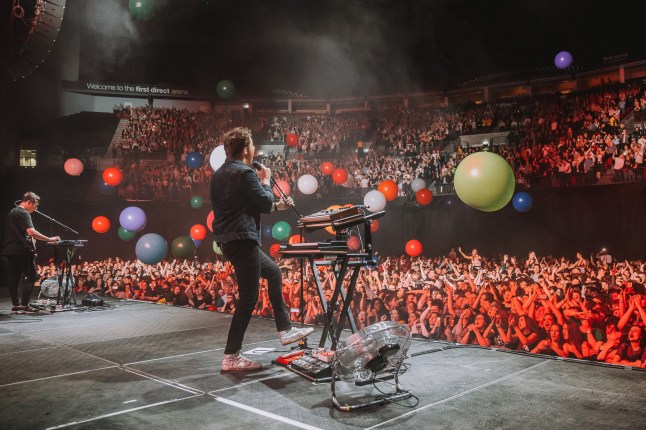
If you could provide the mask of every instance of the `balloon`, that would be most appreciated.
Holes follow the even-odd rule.
[[[372,190],[367,193],[364,198],[364,204],[370,212],[378,212],[384,209],[386,203],[386,199],[384,195],[380,191],[376,190]]]
[[[141,21],[147,21],[151,19],[155,14],[154,5],[154,0],[129,0],[129,10],[133,17]]]
[[[378,190],[383,194],[387,201],[392,201],[397,197],[398,193],[398,188],[397,183],[391,180],[383,180],[378,186]]]
[[[192,239],[188,236],[180,236],[173,240],[171,247],[172,253],[175,258],[180,259],[189,259],[194,257],[196,252],[196,248],[195,244]]]
[[[78,176],[82,173],[84,169],[84,165],[79,159],[75,158],[70,158],[65,161],[64,165],[64,169],[67,174],[71,176]]]
[[[348,176],[348,172],[343,168],[338,168],[333,171],[332,176],[333,176],[333,180],[337,185],[341,185],[342,184],[347,180]]]
[[[346,188],[350,188],[354,187],[354,179],[353,175],[349,174],[345,182],[342,184],[341,185]]]
[[[299,191],[304,194],[309,195],[315,193],[318,188],[318,183],[317,179],[313,176],[309,174],[305,174],[299,178],[297,183]]]
[[[113,187],[117,186],[122,182],[123,176],[121,170],[117,167],[109,167],[104,170],[102,174],[103,181],[108,185]]]
[[[380,227],[380,223],[379,220],[373,220],[371,221],[370,230],[373,234],[374,233],[378,231]]]
[[[203,198],[200,196],[192,196],[190,200],[190,204],[192,208],[196,209],[200,209],[203,205]]]
[[[186,161],[187,166],[191,169],[196,169],[202,166],[204,161],[202,155],[197,152],[191,152],[187,154]]]
[[[222,249],[218,246],[216,241],[213,241],[213,251],[218,255],[223,255],[223,253]]]
[[[92,224],[92,229],[96,232],[101,234],[105,233],[109,230],[110,226],[110,222],[108,218],[104,216],[98,216],[93,219]]]
[[[300,235],[299,234],[295,234],[290,237],[288,242],[289,244],[300,243],[304,242],[304,238]]]
[[[416,193],[420,190],[427,187],[424,180],[420,178],[416,178],[416,179],[412,181],[411,186],[412,191]]]
[[[190,232],[190,237],[197,240],[203,240],[206,236],[206,229],[203,225],[199,224],[196,224],[191,227]]]
[[[327,161],[321,164],[321,172],[326,176],[332,175],[332,174],[334,170],[334,166],[331,162]]]
[[[145,212],[138,207],[132,206],[126,208],[120,213],[119,220],[121,226],[126,230],[130,232],[138,232],[144,229],[147,222],[147,218]]]
[[[201,246],[202,240],[196,240],[191,238],[194,243],[196,248],[199,248]]]
[[[340,205],[332,205],[327,208],[326,207],[326,211],[335,211],[342,208],[342,206]],[[336,234],[332,226],[325,227],[325,229],[328,233],[329,233],[333,235],[337,235]]]
[[[266,224],[262,226],[262,236],[265,237],[269,238],[272,237],[272,225],[270,224]]]
[[[297,146],[299,142],[299,138],[298,135],[291,133],[286,136],[286,142],[287,146],[291,147],[295,147]]]
[[[412,257],[416,257],[422,253],[422,244],[417,240],[412,239],[414,240],[409,240],[406,244],[405,248],[408,255]]]
[[[515,210],[522,213],[528,212],[532,208],[533,204],[533,197],[527,192],[522,191],[517,193],[513,196],[512,203]]]
[[[229,80],[223,80],[218,82],[216,90],[219,96],[224,99],[230,99],[235,96],[236,90],[234,84]]]
[[[461,201],[473,208],[488,212],[499,210],[509,202],[514,192],[515,184],[515,179],[513,171],[505,159],[496,154],[488,152],[477,152],[468,156],[461,161],[456,170],[454,181],[455,190]]]
[[[99,178],[98,185],[99,190],[102,194],[107,195],[112,195],[116,191],[116,187],[113,187],[108,185],[104,182],[102,178]]]
[[[272,229],[272,235],[276,240],[280,241],[284,241],[290,236],[292,231],[291,226],[287,222],[283,221],[278,221],[280,222],[275,223]]]
[[[275,181],[275,185],[273,188],[274,195],[279,196],[277,197],[282,197],[281,193],[280,192],[277,187],[281,187],[280,188],[285,195],[289,196],[291,192],[291,187],[289,183],[283,180],[277,180]]]
[[[118,231],[118,235],[120,239],[127,242],[132,240],[136,237],[136,233],[125,230],[123,227],[119,226]]]
[[[572,65],[573,59],[572,54],[567,51],[561,51],[556,55],[554,59],[554,63],[557,68],[561,70],[566,69]]]
[[[212,232],[213,232],[213,226],[214,216],[214,212],[211,210],[207,216],[206,223],[207,228]]]
[[[153,233],[149,233],[142,236],[137,242],[135,248],[135,252],[138,259],[145,264],[156,264],[162,261],[166,257],[168,250],[168,245],[165,239],[160,235]]]
[[[271,245],[270,250],[270,256],[274,258],[278,258],[281,256],[279,252],[280,246],[280,244],[276,244],[278,243]]]
[[[425,205],[423,206],[430,204],[433,198],[432,192],[428,189],[424,188],[416,192],[416,201],[421,205]]]
[[[223,145],[216,146],[210,155],[209,160],[210,165],[214,171],[217,171],[224,163],[226,159],[226,155]]]
[[[352,252],[358,252],[361,248],[361,240],[356,236],[351,236],[347,241],[348,250]]]

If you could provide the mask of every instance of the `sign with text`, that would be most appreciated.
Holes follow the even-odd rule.
[[[205,99],[212,98],[214,95],[202,92],[186,87],[175,86],[164,84],[146,84],[116,83],[110,83],[90,81],[63,81],[62,86],[64,90],[72,92],[94,95],[123,96],[155,97],[164,98]]]

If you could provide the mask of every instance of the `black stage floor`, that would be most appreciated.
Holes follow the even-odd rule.
[[[199,429],[203,428],[264,429],[302,428],[307,429],[399,428],[424,429],[519,429],[624,428],[633,430],[646,428],[646,372],[543,358],[477,348],[451,348],[448,344],[414,340],[409,353],[410,368],[401,378],[401,384],[420,399],[415,408],[394,404],[355,412],[339,412],[332,407],[329,384],[315,384],[270,362],[289,348],[279,345],[272,320],[253,319],[242,351],[263,347],[276,349],[257,358],[267,366],[260,372],[241,374],[220,374],[220,366],[230,315],[136,302],[115,302],[111,310],[61,313],[39,316],[10,315],[8,299],[0,300],[0,429],[38,429],[71,427],[79,429]],[[378,393],[374,388],[341,384],[342,396],[375,397]],[[319,340],[320,329],[311,339]]]

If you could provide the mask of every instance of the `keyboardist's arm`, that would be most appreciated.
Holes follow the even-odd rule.
[[[52,237],[46,236],[39,232],[34,228],[27,228],[27,233],[32,239],[49,242],[57,242],[61,240],[59,236],[54,236]]]

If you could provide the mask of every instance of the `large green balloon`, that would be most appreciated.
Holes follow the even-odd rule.
[[[118,235],[122,241],[129,241],[133,240],[136,236],[136,233],[125,230],[123,227],[119,226],[118,231]]]
[[[234,84],[229,80],[223,80],[218,82],[216,90],[217,90],[218,95],[222,98],[226,99],[230,99],[234,97],[236,90]]]
[[[216,241],[213,241],[213,248],[214,252],[218,255],[223,255],[223,253],[222,249],[218,246]]]
[[[151,19],[155,14],[154,5],[154,0],[130,0],[129,5],[129,10],[132,15],[137,19],[143,21],[147,21]]]
[[[469,206],[479,210],[489,212],[496,211],[504,207],[512,198],[515,187],[515,177],[512,169],[505,159],[496,154],[488,152],[478,152],[468,156],[460,162],[455,173],[454,184],[456,192],[461,201]]]
[[[203,205],[203,198],[200,196],[192,196],[190,202],[191,207],[195,209],[200,209]]]
[[[188,236],[180,236],[173,240],[172,245],[172,253],[176,258],[181,259],[189,259],[195,256],[196,250],[195,244],[192,239]]]
[[[292,231],[291,227],[287,222],[283,221],[279,221],[273,225],[272,230],[272,235],[275,239],[279,241],[283,241],[290,237]]]

